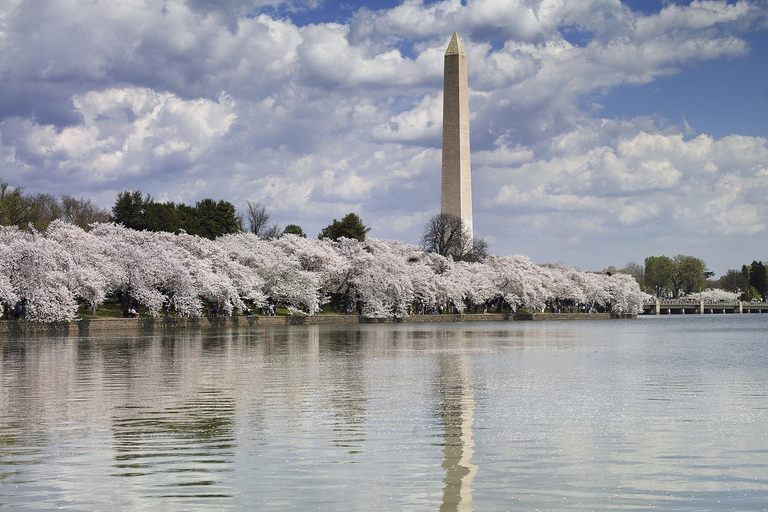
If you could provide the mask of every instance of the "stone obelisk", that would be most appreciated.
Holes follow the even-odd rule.
[[[446,51],[444,59],[444,91],[442,157],[441,213],[455,215],[462,219],[471,237],[473,230],[472,211],[468,94],[467,64],[465,51],[457,33],[454,33]]]

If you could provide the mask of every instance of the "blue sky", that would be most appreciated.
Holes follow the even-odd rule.
[[[768,5],[764,0],[671,2],[599,0],[521,0],[332,2],[326,1],[234,0],[226,3],[197,0],[126,0],[117,4],[75,0],[5,1],[0,8],[0,179],[27,190],[90,198],[109,209],[119,191],[139,189],[158,199],[191,203],[205,197],[228,200],[243,209],[246,201],[261,201],[278,224],[300,224],[312,237],[334,219],[354,210],[372,229],[370,235],[417,243],[426,220],[439,210],[442,55],[455,29],[468,52],[475,235],[486,238],[494,254],[526,254],[539,263],[560,262],[591,271],[643,260],[646,256],[688,254],[701,257],[718,275],[756,259],[768,260],[768,65]]]
[[[765,60],[768,55],[768,38],[764,32],[745,38],[750,48],[749,54],[743,57],[703,62],[687,67],[680,72],[641,86],[619,86],[602,99],[604,109],[600,114],[607,117],[649,115],[660,113],[670,120],[678,122],[683,118],[696,130],[719,137],[735,133],[744,135],[765,136],[768,130],[768,95],[765,91],[768,80],[768,67]]]

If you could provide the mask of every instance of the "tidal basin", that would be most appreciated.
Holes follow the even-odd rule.
[[[121,333],[96,336],[0,338],[0,509],[15,510],[259,510],[610,510],[765,510],[768,505],[768,315],[702,315],[580,322],[327,325]]]

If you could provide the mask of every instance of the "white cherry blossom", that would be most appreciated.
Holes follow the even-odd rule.
[[[159,314],[165,304],[180,316],[201,316],[206,308],[215,305],[228,314],[273,302],[282,304],[295,313],[316,314],[323,303],[333,300],[335,307],[359,307],[363,315],[376,318],[403,317],[415,311],[481,308],[491,305],[542,311],[548,305],[565,303],[585,309],[596,307],[619,313],[639,311],[647,297],[631,276],[587,273],[562,265],[542,267],[524,256],[489,257],[482,263],[457,262],[395,240],[370,239],[364,242],[343,238],[337,241],[308,239],[290,235],[265,241],[251,234],[240,233],[210,240],[191,235],[137,231],[113,224],[94,224],[90,232],[56,220],[45,233],[8,228],[0,228],[0,299],[8,308],[23,302],[26,318],[39,321],[73,320],[79,301],[94,309],[116,293],[142,304],[153,317]],[[706,292],[709,300],[729,300],[732,296]]]

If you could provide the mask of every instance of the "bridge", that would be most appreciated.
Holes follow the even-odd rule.
[[[663,299],[647,301],[643,306],[643,313],[650,315],[693,314],[735,314],[758,313],[768,313],[768,302],[721,301],[709,301],[685,299]]]

